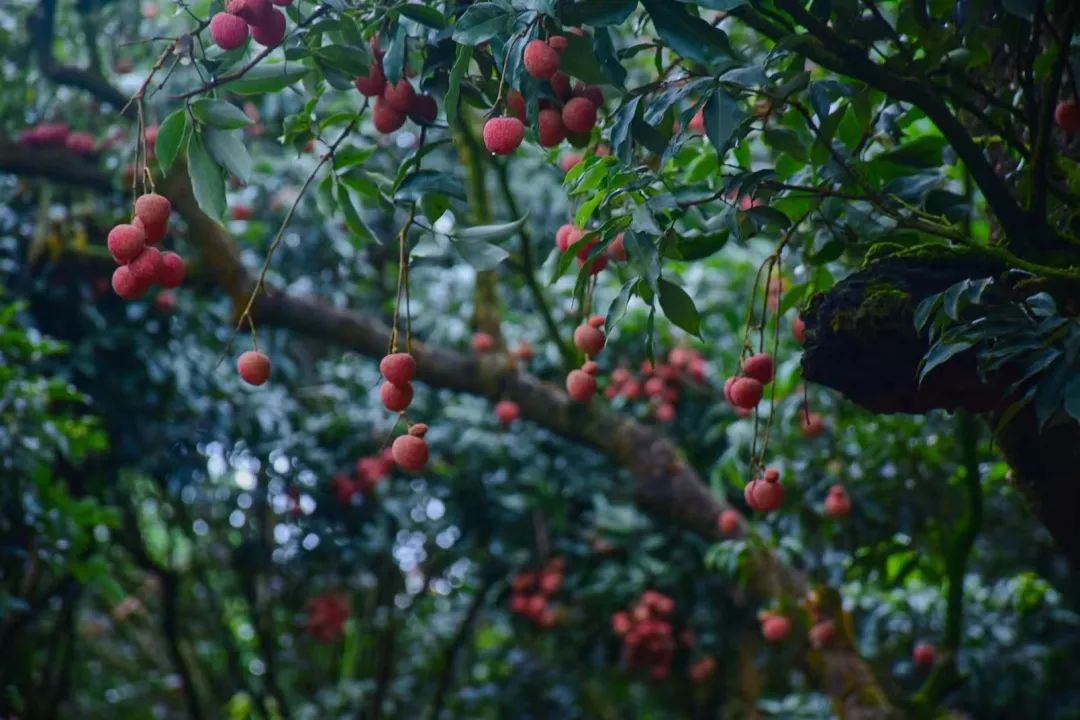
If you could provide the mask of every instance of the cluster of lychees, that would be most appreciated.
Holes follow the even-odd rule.
[[[134,218],[130,224],[121,224],[112,228],[108,234],[107,245],[112,256],[119,266],[114,272],[111,280],[114,291],[126,301],[142,298],[154,283],[166,288],[176,288],[182,283],[186,270],[183,258],[174,252],[161,252],[156,246],[160,244],[166,235],[172,207],[168,199],[156,193],[147,193],[136,199],[134,207]]]
[[[759,353],[744,359],[742,366],[742,374],[728,378],[724,386],[724,395],[728,402],[737,409],[749,411],[755,408],[763,397],[764,386],[773,381],[775,366],[772,356],[767,353]]]
[[[265,47],[273,47],[278,45],[284,40],[286,29],[286,15],[272,6],[290,6],[294,0],[227,0],[226,11],[215,14],[209,24],[211,35],[215,43],[224,50],[233,50],[242,46],[248,38],[249,33],[254,40]]]
[[[562,53],[568,45],[567,37],[552,34],[547,40],[535,39],[526,44],[521,58],[526,71],[531,77],[548,83],[555,100],[542,99],[535,122],[539,144],[544,147],[555,147],[568,138],[578,146],[587,144],[590,132],[596,124],[598,112],[603,104],[603,94],[599,87],[578,82],[572,87],[568,76],[560,70]],[[518,91],[511,91],[507,96],[505,116],[489,118],[483,129],[484,143],[489,152],[500,155],[511,154],[524,139],[527,112],[525,99]]]
[[[380,387],[380,396],[385,407],[392,412],[404,413],[412,402],[414,393],[411,382],[416,377],[417,367],[415,359],[409,352],[396,352],[385,355],[378,366],[386,382]],[[422,470],[427,464],[429,457],[429,448],[424,437],[428,429],[425,423],[413,423],[407,433],[395,439],[391,447],[391,456],[398,466],[407,471],[414,472]]]
[[[611,381],[605,391],[605,396],[610,399],[622,397],[629,401],[647,398],[656,418],[659,422],[672,422],[676,417],[676,404],[680,398],[682,386],[688,382],[703,384],[707,381],[707,363],[700,353],[690,348],[678,347],[669,352],[667,362],[654,365],[646,360],[641,364],[640,373],[636,376],[627,368],[616,368],[611,375]]]
[[[66,123],[56,122],[42,122],[21,132],[18,138],[21,144],[31,147],[64,147],[72,153],[80,156],[92,154],[97,148],[97,142],[92,134],[80,131],[71,132],[69,127]]]
[[[744,489],[744,498],[751,509],[767,513],[777,510],[783,504],[785,495],[784,488],[780,481],[780,472],[774,468],[767,468],[760,477],[756,478],[746,485]]]
[[[646,669],[654,679],[664,679],[669,676],[676,649],[676,644],[671,620],[675,609],[675,603],[670,597],[657,591],[650,590],[644,592],[628,610],[616,612],[612,617],[613,631],[623,639],[623,652],[626,663],[633,669]]]
[[[332,480],[333,491],[339,503],[343,505],[349,505],[357,494],[369,495],[376,488],[378,484],[393,472],[395,464],[391,449],[385,449],[375,454],[363,457],[356,461],[354,474],[342,473],[335,474]]]
[[[587,358],[581,369],[572,370],[566,377],[566,388],[569,395],[575,401],[585,403],[592,399],[598,388],[596,376],[600,370],[597,363],[589,358],[595,357],[604,347],[606,343],[606,336],[602,329],[605,322],[605,317],[596,315],[589,318],[589,320],[576,328],[573,337],[575,345]]]
[[[559,591],[563,583],[565,571],[565,558],[555,556],[540,569],[522,572],[516,575],[511,581],[510,608],[512,613],[528,620],[545,629],[553,627],[558,622],[558,614],[551,601]]]
[[[380,133],[387,134],[395,131],[403,126],[407,117],[422,125],[432,125],[438,116],[438,107],[434,98],[428,94],[418,94],[405,76],[396,83],[387,82],[384,72],[383,62],[384,52],[380,49],[377,36],[371,42],[374,60],[367,75],[354,78],[354,85],[363,96],[376,98],[372,113],[373,124]]]
[[[306,604],[308,616],[306,623],[307,632],[317,640],[324,643],[331,643],[342,634],[345,623],[349,617],[350,611],[348,603],[345,598],[335,593],[326,593],[309,598]]]
[[[596,257],[590,269],[590,273],[594,275],[602,271],[607,265],[609,260],[617,262],[625,262],[628,256],[625,247],[623,233],[619,233],[606,249],[606,253]],[[557,230],[555,238],[556,246],[560,252],[565,253],[572,247],[579,245],[589,231],[570,224],[564,224]],[[588,260],[591,252],[599,240],[595,237],[577,247],[576,255],[579,265],[583,266]]]

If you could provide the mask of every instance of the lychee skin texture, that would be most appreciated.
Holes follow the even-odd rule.
[[[270,0],[229,0],[226,5],[227,12],[240,17],[249,24],[253,25],[263,23],[273,9]]]
[[[597,108],[591,101],[583,97],[574,97],[567,102],[562,111],[562,120],[568,131],[573,132],[589,132],[595,126],[597,118]]]
[[[242,380],[251,385],[259,386],[263,384],[269,379],[271,372],[271,363],[269,357],[258,351],[246,351],[240,355],[237,361],[237,369]]]
[[[589,259],[590,254],[598,241],[594,238],[581,247],[577,252],[577,256],[578,264],[583,266]],[[594,261],[589,274],[595,275],[602,271],[608,264],[609,259],[605,253],[597,256]]]
[[[413,389],[410,383],[396,384],[389,382],[382,384],[380,390],[380,394],[382,402],[386,408],[392,412],[404,412],[412,402],[413,396]]]
[[[526,118],[526,103],[524,98],[519,91],[512,91],[508,94],[506,104],[507,112],[520,120],[524,122]]]
[[[540,80],[548,80],[559,70],[560,60],[559,53],[542,40],[536,39],[526,45],[523,55],[523,63],[528,73],[533,77]]]
[[[569,76],[562,72],[557,72],[549,79],[549,83],[555,96],[564,102],[568,100],[572,97],[572,91]]]
[[[692,118],[689,124],[689,128],[693,131],[700,134],[704,134],[705,130],[703,112],[702,110],[698,110]]]
[[[520,409],[517,403],[509,400],[502,400],[495,405],[495,414],[498,421],[505,426],[509,425],[519,418],[520,414]]]
[[[1075,102],[1060,102],[1056,107],[1054,115],[1056,124],[1068,135],[1070,135],[1080,132],[1080,106]]]
[[[749,377],[739,377],[733,382],[727,392],[732,404],[737,408],[752,409],[757,406],[761,399],[763,394],[763,387],[760,381]]]
[[[811,412],[809,413],[800,413],[799,419],[803,435],[808,438],[816,438],[822,435],[825,430],[825,423],[823,418],[819,413]]]
[[[540,145],[544,147],[554,147],[560,144],[566,137],[566,129],[559,111],[552,109],[540,110],[538,117],[538,137]]]
[[[393,460],[402,469],[411,472],[421,471],[427,464],[429,457],[429,450],[427,442],[423,438],[410,434],[400,436],[394,440],[391,448]]]
[[[415,423],[409,427],[408,434],[420,438],[424,437],[429,428],[427,424],[423,423]]]
[[[830,489],[825,501],[824,506],[825,514],[829,517],[835,519],[842,519],[847,517],[851,511],[851,501],[846,491],[842,485],[833,485]]]
[[[607,248],[608,257],[615,262],[627,262],[628,256],[623,233],[619,233]]]
[[[438,107],[436,101],[431,95],[425,94],[414,95],[407,114],[411,120],[421,125],[430,125],[434,123],[438,116]]]
[[[805,321],[800,317],[797,316],[792,319],[791,326],[792,334],[794,338],[799,345],[805,345]]]
[[[525,128],[521,121],[514,117],[499,117],[489,119],[485,124],[483,130],[484,143],[487,150],[496,155],[507,155],[513,152],[521,143],[525,134]]]
[[[223,12],[219,12],[212,18],[209,26],[211,35],[216,45],[227,51],[236,49],[242,46],[248,37],[248,25],[243,19],[235,15]]]
[[[416,361],[410,353],[392,353],[383,357],[379,365],[380,372],[389,383],[400,385],[407,384],[415,378],[417,370]]]
[[[743,371],[746,376],[754,379],[764,385],[772,381],[775,369],[773,358],[767,353],[759,353],[747,358],[743,362]]]
[[[383,98],[379,98],[375,103],[372,112],[372,118],[374,126],[379,133],[386,134],[391,133],[399,129],[404,125],[406,118],[405,113],[400,112],[388,104]]]
[[[167,289],[173,289],[179,287],[183,282],[186,272],[186,266],[185,262],[181,256],[173,252],[163,252],[161,256],[157,275],[155,279],[156,283]]]
[[[272,8],[266,19],[262,23],[251,25],[251,33],[254,40],[265,47],[275,47],[283,42],[286,32],[286,19],[284,13]]]
[[[594,376],[583,370],[579,370],[575,369],[570,372],[566,379],[566,386],[568,394],[573,400],[583,403],[588,402],[595,394],[597,390],[597,382]]]
[[[741,524],[741,518],[735,510],[729,509],[724,511],[719,515],[718,523],[721,533],[725,536],[729,537],[733,536],[739,531]]]
[[[111,281],[112,287],[118,296],[125,300],[135,300],[140,298],[148,291],[148,286],[140,283],[126,265],[116,268],[113,274]]]
[[[586,234],[586,230],[571,226],[571,230],[567,234],[565,239],[566,241],[566,247],[561,249],[565,252],[582,240]]]
[[[369,71],[368,75],[359,76],[354,79],[354,85],[361,94],[367,97],[378,97],[383,93],[386,83],[384,74],[381,62],[376,61],[372,65]]]
[[[560,53],[568,47],[568,40],[564,36],[558,35],[553,35],[548,38],[547,43],[551,48]]]
[[[147,226],[167,224],[171,214],[171,203],[166,197],[156,193],[147,193],[136,199],[134,207],[134,214]]]
[[[725,382],[723,388],[724,396],[729,404],[734,405],[734,402],[732,398],[730,393],[731,387],[737,379],[736,377],[729,377]]]
[[[160,251],[153,247],[147,246],[128,266],[130,271],[140,283],[148,287],[157,280],[160,271],[161,259],[161,255]]]
[[[594,357],[602,351],[606,342],[606,336],[602,331],[588,324],[583,324],[576,328],[573,335],[573,341],[575,346],[586,355],[590,357]]]
[[[770,643],[778,643],[784,640],[790,632],[791,624],[787,618],[781,615],[772,614],[765,618],[761,624],[762,634],[765,640]]]
[[[936,658],[936,651],[933,645],[926,643],[919,643],[913,648],[912,658],[915,665],[921,667],[929,667],[935,664]]]
[[[383,91],[383,99],[393,108],[402,113],[407,112],[414,100],[416,93],[409,81],[403,78],[396,84],[387,83]]]
[[[583,364],[581,370],[589,375],[596,376],[599,372],[599,365],[594,361],[588,361]]]
[[[107,239],[107,246],[115,261],[120,264],[127,264],[136,258],[144,250],[146,243],[146,238],[144,232],[134,225],[122,224],[114,227],[109,233]]]
[[[755,479],[748,484],[744,490],[744,498],[749,506],[756,511],[765,512],[771,512],[778,509],[782,505],[784,498],[784,491],[782,485],[778,482],[772,482],[762,479]]]
[[[140,218],[135,216],[130,224],[143,231],[146,237],[146,244],[153,245],[159,244],[164,238],[168,230],[168,222],[154,225],[149,225]]]
[[[571,224],[564,224],[558,228],[555,237],[556,246],[561,252],[565,252],[570,245],[569,238],[576,228]]]
[[[575,97],[582,97],[587,99],[591,102],[598,108],[602,107],[604,100],[603,93],[600,87],[595,85],[588,85],[579,81],[575,84],[572,95]]]

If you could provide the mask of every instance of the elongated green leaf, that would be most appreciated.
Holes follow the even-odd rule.
[[[365,46],[355,47],[343,45],[330,45],[318,49],[314,52],[318,58],[335,69],[352,76],[366,75],[369,71],[371,61],[368,50]]]
[[[624,284],[610,305],[606,316],[605,327],[606,334],[610,335],[612,331],[625,314],[627,309],[628,304],[640,279],[635,277]]]
[[[260,64],[247,72],[240,78],[230,81],[221,87],[225,91],[238,94],[257,94],[278,92],[298,82],[312,71],[308,67],[289,64],[264,65]]]
[[[467,45],[459,45],[456,50],[455,59],[450,74],[448,87],[444,101],[444,109],[448,124],[453,129],[458,128],[459,118],[458,109],[461,83],[468,70],[472,55],[472,48]]]
[[[383,68],[387,82],[396,83],[400,81],[404,70],[408,39],[404,26],[399,24],[386,50],[383,60]]]
[[[248,183],[253,166],[253,162],[244,144],[242,134],[238,131],[233,131],[210,129],[203,134],[203,138],[206,148],[217,163],[226,168],[230,173],[243,182]]]
[[[190,108],[192,115],[201,123],[210,127],[222,129],[233,129],[242,128],[252,123],[250,118],[239,108],[225,101],[211,98],[203,98],[191,103]]]
[[[529,215],[527,214],[514,221],[506,223],[476,226],[456,231],[452,235],[459,240],[482,240],[489,241],[506,238],[516,233],[526,220]]]
[[[679,286],[662,278],[659,281],[659,297],[660,305],[664,313],[674,324],[698,338],[701,332],[701,318],[692,298]]]
[[[463,44],[473,46],[480,44],[509,29],[514,17],[498,4],[491,2],[481,2],[470,6],[457,22],[452,37],[454,41]]]
[[[467,263],[479,271],[492,270],[510,255],[507,251],[495,245],[479,240],[455,240],[453,244],[454,248]]]
[[[170,115],[161,123],[155,146],[155,153],[162,172],[167,172],[173,164],[177,156],[183,147],[189,128],[189,116],[185,109],[181,108]]]
[[[225,185],[224,174],[206,149],[199,134],[195,132],[189,141],[187,153],[188,168],[191,179],[193,193],[200,208],[213,219],[220,221],[225,212]]]
[[[437,29],[441,29],[447,26],[447,21],[444,15],[435,8],[417,3],[407,3],[397,7],[400,14],[420,24]]]
[[[562,10],[562,21],[565,26],[586,25],[595,27],[599,26],[620,25],[626,21],[637,7],[639,0],[581,0],[572,4],[567,4]]]
[[[732,57],[732,53],[727,34],[707,22],[688,13],[683,6],[674,4],[667,0],[642,0],[661,39],[679,55],[710,67]]]
[[[703,117],[707,136],[714,147],[721,156],[726,152],[737,128],[746,119],[747,114],[740,104],[737,99],[722,89],[718,89],[708,100],[703,109]]]

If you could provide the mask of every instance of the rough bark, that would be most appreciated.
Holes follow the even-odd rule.
[[[1004,269],[968,254],[946,253],[942,255],[886,258],[851,275],[827,292],[815,297],[803,314],[808,333],[802,363],[805,379],[832,388],[875,413],[921,413],[936,409],[952,411],[964,409],[980,413],[996,428],[1003,412],[1016,398],[1006,393],[1008,382],[980,381],[972,352],[959,354],[927,376],[922,386],[916,381],[919,362],[928,350],[928,340],[914,331],[913,311],[922,299],[964,279],[988,277]],[[1037,516],[1075,567],[1080,565],[1080,454],[1080,425],[1071,422],[1038,430],[1034,413],[1029,407],[1004,424],[994,437]]]

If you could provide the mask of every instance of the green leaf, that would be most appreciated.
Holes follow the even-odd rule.
[[[258,65],[250,70],[242,77],[225,83],[221,88],[227,92],[239,94],[257,94],[278,92],[294,84],[311,72],[310,68],[303,66],[280,64],[270,65]]]
[[[891,150],[884,152],[877,156],[874,160],[885,160],[895,163],[919,168],[938,167],[943,163],[943,152],[947,144],[946,140],[938,135],[922,135]]]
[[[397,7],[400,14],[420,24],[437,29],[441,29],[446,27],[448,23],[444,15],[433,7],[428,6],[415,3],[407,3]]]
[[[564,26],[587,25],[595,27],[599,26],[620,25],[626,21],[637,7],[639,0],[582,0],[572,4],[566,4],[562,11],[562,22]]]
[[[216,128],[225,129],[232,129],[243,128],[252,123],[251,119],[239,108],[225,101],[211,98],[202,98],[192,103],[189,107],[196,120],[205,125]]]
[[[1063,357],[1059,357],[1051,366],[1038,384],[1034,398],[1037,422],[1040,431],[1061,406],[1066,383],[1072,377],[1072,370],[1069,364],[1064,361]]]
[[[631,230],[624,233],[624,245],[626,249],[629,263],[645,281],[649,287],[654,293],[658,293],[658,283],[660,276],[660,261],[657,246],[646,236]]]
[[[450,74],[448,87],[444,101],[445,116],[451,129],[457,129],[459,121],[458,107],[461,83],[468,70],[472,55],[472,48],[467,45],[459,45],[456,50],[455,59]]]
[[[722,89],[718,89],[708,100],[703,109],[703,115],[706,133],[710,141],[720,156],[724,155],[737,128],[747,116],[737,99]]]
[[[243,142],[243,137],[241,131],[232,131],[211,129],[202,133],[206,148],[217,163],[223,166],[233,175],[244,183],[249,181],[253,166],[253,162]]]
[[[320,48],[315,51],[316,56],[330,66],[350,76],[359,76],[368,74],[370,67],[369,50],[365,47],[353,47],[342,45],[331,45]]]
[[[452,38],[455,42],[466,45],[474,46],[486,41],[499,34],[509,30],[514,16],[501,6],[492,2],[481,2],[470,6],[458,21],[453,31]]]
[[[436,171],[422,170],[406,177],[398,188],[394,200],[399,201],[418,201],[422,195],[432,192],[463,200],[465,199],[464,192],[461,183],[448,174]]]
[[[632,152],[633,146],[631,132],[633,121],[638,111],[641,96],[637,96],[624,104],[615,114],[614,124],[611,131],[611,143],[613,155],[625,165],[629,165],[632,159]]]
[[[627,309],[628,304],[640,279],[635,277],[623,285],[618,294],[613,300],[609,307],[606,318],[605,325],[605,333],[610,335],[612,331],[625,314]]]
[[[492,270],[509,257],[509,253],[504,249],[481,240],[454,240],[453,246],[464,260],[478,271]]]
[[[627,74],[626,69],[617,58],[610,34],[604,27],[594,31],[593,50],[604,76],[613,85],[619,88],[623,88]]]
[[[921,361],[922,365],[917,379],[920,385],[925,377],[933,370],[946,362],[956,355],[971,348],[973,343],[965,340],[954,342],[939,342],[934,344]]]
[[[399,24],[385,52],[383,59],[383,68],[387,82],[397,83],[402,79],[407,51],[408,38],[403,25]]]
[[[694,4],[706,9],[721,11],[727,11],[735,9],[748,3],[750,0],[677,0],[680,2]]]
[[[1064,408],[1067,413],[1075,419],[1080,420],[1080,377],[1075,377],[1069,383],[1064,394]]]
[[[641,0],[647,10],[659,36],[677,55],[700,63],[707,66],[712,66],[732,57],[732,51],[726,33],[698,17],[691,15],[681,6],[674,5],[667,0]]]
[[[566,34],[567,47],[561,54],[561,66],[564,72],[589,84],[604,84],[612,81],[608,73],[598,60],[594,50],[594,44],[589,38],[572,34]],[[617,70],[613,71],[618,74]]]
[[[194,196],[200,208],[213,219],[220,221],[225,212],[225,185],[224,174],[207,151],[199,134],[195,132],[189,142],[187,152],[188,167]]]
[[[168,172],[182,148],[188,132],[189,124],[188,120],[189,116],[185,109],[181,108],[167,117],[160,125],[155,147],[155,153],[162,172]]]
[[[692,298],[679,286],[662,278],[659,281],[659,297],[660,305],[665,314],[674,324],[693,335],[700,338],[701,324],[701,318]]]
[[[451,233],[457,240],[483,240],[487,241],[506,238],[516,233],[528,217],[527,213],[520,218],[511,222],[470,227]]]
[[[373,240],[373,234],[363,221],[353,204],[352,199],[347,187],[343,184],[338,184],[336,196],[337,195],[338,206],[344,216],[346,224],[353,233],[366,240]]]

